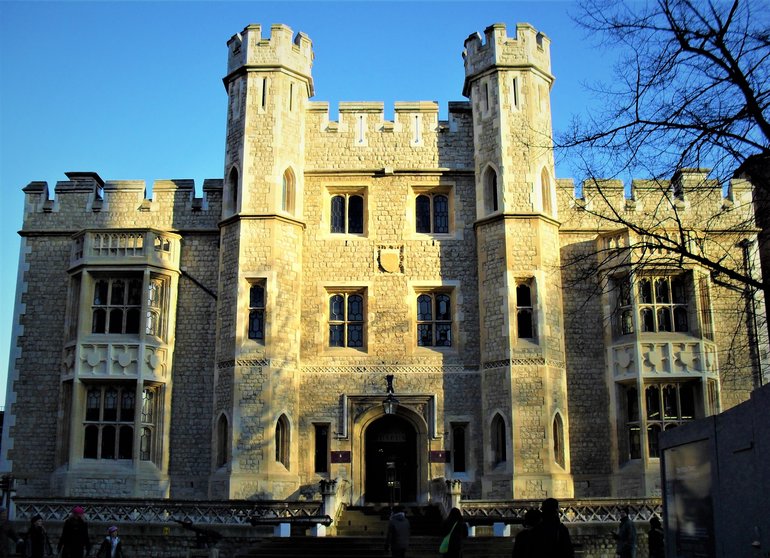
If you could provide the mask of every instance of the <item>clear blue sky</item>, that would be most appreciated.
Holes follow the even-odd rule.
[[[51,190],[67,171],[96,171],[104,180],[145,179],[149,188],[155,179],[193,178],[199,191],[204,178],[222,178],[226,99],[221,79],[226,73],[226,40],[252,22],[268,26],[282,22],[312,38],[315,55],[313,74],[317,101],[329,101],[334,120],[338,101],[384,101],[387,118],[392,118],[394,101],[438,100],[442,119],[446,117],[448,101],[462,100],[463,66],[461,55],[465,38],[495,22],[504,22],[512,35],[517,22],[528,22],[551,38],[552,68],[556,77],[552,105],[555,132],[567,126],[573,114],[582,113],[592,101],[581,84],[608,77],[610,53],[595,50],[569,16],[577,10],[574,2],[549,1],[435,2],[415,0],[399,2],[256,2],[166,1],[14,2],[0,0],[0,186],[3,196],[0,212],[0,404],[5,401],[6,375],[11,336],[23,209],[22,188],[31,181],[46,180]],[[572,171],[566,163],[557,166],[558,177],[569,177]]]

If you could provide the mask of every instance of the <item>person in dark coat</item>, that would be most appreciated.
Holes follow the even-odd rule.
[[[108,534],[102,542],[96,556],[98,558],[125,558],[122,547],[122,542],[118,535],[118,526],[110,526],[108,529]]]
[[[58,543],[57,548],[61,558],[84,558],[90,554],[91,549],[91,545],[88,533],[88,525],[84,518],[84,509],[79,506],[75,506],[70,515],[65,521],[63,525],[61,536]]]
[[[523,524],[524,529],[516,535],[512,554],[512,558],[536,558],[538,554],[535,539],[535,529],[540,523],[542,519],[542,515],[540,511],[536,509],[529,509],[525,514]]]
[[[534,555],[540,558],[574,558],[574,551],[569,532],[567,528],[560,521],[558,500],[552,498],[548,498],[541,504],[542,521],[533,531],[533,541],[536,549]]]
[[[43,520],[41,515],[37,514],[31,518],[30,527],[27,534],[24,553],[26,558],[44,558],[53,555],[53,550],[46,530],[43,524]]]
[[[8,541],[9,539],[16,544],[23,542],[23,541],[15,531],[7,518],[7,511],[5,507],[0,506],[0,558],[6,558],[9,554],[9,545]]]
[[[452,508],[443,525],[442,530],[442,537],[450,535],[448,552],[443,555],[449,558],[462,558],[462,553],[463,542],[467,537],[468,532],[466,523],[463,521],[461,511],[456,508]]]
[[[386,550],[390,549],[392,558],[404,558],[409,545],[410,531],[410,524],[405,515],[403,506],[395,506],[389,520],[386,537],[385,546]]]
[[[650,520],[650,529],[648,536],[649,558],[665,558],[665,554],[664,533],[662,527],[661,522],[657,517],[653,516]]]
[[[617,534],[615,536],[617,543],[617,548],[616,553],[621,558],[636,558],[636,550],[637,536],[636,529],[628,513],[628,509],[621,509],[621,519]]]

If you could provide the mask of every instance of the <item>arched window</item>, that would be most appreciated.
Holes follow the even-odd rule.
[[[500,414],[496,414],[492,420],[491,427],[492,461],[494,466],[507,461],[506,445],[507,439],[505,422]]]
[[[216,432],[217,437],[216,444],[216,466],[221,467],[227,463],[229,459],[229,431],[228,420],[225,414],[221,414],[218,420]]]
[[[544,168],[541,173],[541,186],[542,208],[544,213],[551,216],[553,212],[551,191],[549,175],[546,169]]]
[[[487,213],[492,213],[499,210],[497,175],[495,171],[492,167],[487,167],[483,176],[484,207]]]
[[[295,177],[293,171],[287,168],[283,175],[282,182],[282,194],[281,209],[286,212],[290,213],[294,213],[295,207],[295,197],[296,191]]]
[[[233,167],[228,175],[227,184],[227,197],[225,203],[225,212],[227,216],[237,213],[238,207],[239,181],[239,176],[237,168]]]
[[[288,470],[290,464],[289,460],[290,440],[290,433],[289,422],[285,414],[282,414],[276,423],[275,432],[275,460],[285,466]]]
[[[560,413],[557,412],[554,418],[552,428],[553,432],[554,458],[555,462],[563,468],[565,468],[565,458],[564,435],[564,431],[563,422]]]

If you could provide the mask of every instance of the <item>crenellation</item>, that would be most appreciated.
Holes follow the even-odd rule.
[[[153,184],[152,199],[146,197],[147,190],[144,180],[113,180],[103,181],[99,180],[80,180],[58,181],[54,189],[55,197],[50,199],[48,183],[44,181],[32,181],[22,190],[25,194],[25,226],[31,226],[39,221],[41,214],[55,214],[46,216],[44,222],[46,227],[60,226],[64,228],[88,221],[88,214],[100,213],[97,222],[127,227],[138,226],[215,227],[221,213],[222,179],[205,179],[201,198],[195,197],[195,182],[189,179],[156,180]],[[142,217],[142,213],[155,215]]]
[[[708,169],[680,169],[670,180],[634,179],[628,186],[618,179],[596,179],[584,181],[578,193],[572,179],[558,179],[557,184],[557,197],[560,219],[565,226],[587,228],[614,228],[617,218],[603,219],[602,215],[611,217],[616,213],[620,218],[633,219],[643,218],[662,227],[681,222],[686,227],[698,228],[706,226],[713,229],[732,227],[741,227],[748,231],[755,227],[752,186],[748,180],[733,178],[725,187],[716,180],[708,178]]]
[[[309,98],[313,95],[313,84],[311,74],[313,59],[312,42],[306,34],[299,32],[295,37],[291,28],[282,24],[272,25],[270,39],[262,39],[262,25],[253,24],[244,28],[242,32],[233,36],[228,43],[228,76],[241,69],[248,69],[268,71],[279,69],[297,75],[307,82],[307,94]]]
[[[533,67],[546,76],[550,76],[551,71],[550,54],[550,41],[544,34],[539,32],[529,24],[521,23],[516,26],[516,37],[508,37],[505,24],[497,23],[485,28],[485,42],[482,42],[481,35],[477,32],[471,35],[466,39],[463,54],[466,78],[462,93],[467,96],[470,94],[470,83],[475,79],[492,68],[511,69]]]

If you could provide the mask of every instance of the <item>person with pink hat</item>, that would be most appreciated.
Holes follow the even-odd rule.
[[[57,547],[60,558],[84,558],[90,554],[91,545],[88,533],[88,525],[84,518],[84,509],[80,506],[75,506],[70,515],[64,522],[61,535]]]
[[[118,526],[110,526],[107,530],[107,535],[101,544],[96,556],[98,558],[124,558],[122,547],[122,542],[118,535]]]

